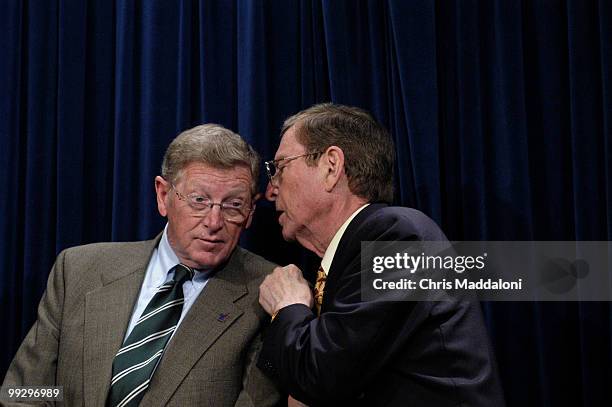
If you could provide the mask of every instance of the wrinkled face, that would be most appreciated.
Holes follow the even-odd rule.
[[[201,163],[194,162],[187,165],[182,171],[179,179],[173,187],[170,182],[158,176],[155,180],[159,214],[168,218],[168,237],[170,245],[183,264],[199,269],[208,269],[217,267],[228,259],[236,245],[242,230],[250,226],[254,210],[254,200],[251,195],[251,170],[245,166],[239,166],[229,169],[220,169]],[[204,215],[194,210],[185,197],[195,197],[208,199],[216,203],[232,203],[243,202],[246,216],[244,221],[238,223],[225,220],[220,205],[215,205]]]
[[[296,240],[309,249],[309,242],[313,234],[312,227],[317,221],[317,214],[321,209],[321,194],[324,192],[321,173],[318,166],[310,167],[306,164],[306,157],[278,162],[279,173],[275,178],[275,186],[268,184],[266,195],[268,199],[275,202],[276,210],[280,212],[279,221],[282,228],[282,233],[285,240]],[[285,132],[274,158],[276,160],[306,153],[305,147],[297,140],[295,132],[295,125]]]

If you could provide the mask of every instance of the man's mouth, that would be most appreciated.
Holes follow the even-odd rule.
[[[221,239],[207,238],[199,238],[197,239],[205,243],[212,244],[219,244],[225,242]]]

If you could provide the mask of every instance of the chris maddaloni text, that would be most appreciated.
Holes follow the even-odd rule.
[[[522,279],[512,281],[508,281],[501,279],[481,279],[473,281],[458,278],[453,280],[441,279],[443,280],[425,279],[416,280],[405,278],[392,281],[386,281],[382,279],[373,279],[373,288],[377,290],[469,290],[522,290]]]

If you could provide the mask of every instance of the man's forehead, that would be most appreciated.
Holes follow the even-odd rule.
[[[297,139],[295,132],[295,124],[285,132],[281,139],[281,141],[274,158],[275,160],[298,154],[300,154],[304,151],[304,147]]]
[[[203,163],[191,163],[184,168],[181,179],[188,184],[201,185],[220,184],[235,188],[239,188],[243,187],[248,188],[252,180],[250,169],[246,166],[240,165],[226,168],[213,166]]]

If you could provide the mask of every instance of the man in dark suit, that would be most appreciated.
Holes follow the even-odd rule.
[[[261,345],[260,329],[268,318],[257,302],[258,287],[264,277],[275,265],[236,246],[241,232],[250,225],[257,197],[259,157],[240,136],[218,125],[207,124],[183,132],[170,144],[164,158],[161,176],[154,178],[159,212],[168,219],[167,227],[153,240],[142,242],[94,244],[67,249],[58,256],[39,307],[37,320],[19,349],[6,375],[3,386],[63,386],[63,405],[72,406],[263,406],[274,405],[279,399],[274,386],[255,366],[257,353]]]
[[[281,383],[293,398],[312,406],[433,406],[498,407],[504,404],[493,354],[478,303],[458,298],[441,301],[363,301],[361,294],[361,241],[438,241],[447,239],[435,223],[421,212],[413,209],[387,206],[392,200],[394,150],[392,141],[385,129],[363,110],[340,105],[324,104],[314,106],[287,119],[283,125],[281,142],[273,161],[266,163],[270,179],[266,194],[276,205],[285,240],[295,240],[322,258],[313,296],[299,269],[293,265],[275,269],[260,286],[260,303],[273,319],[266,335],[258,365]],[[300,404],[290,397],[290,403]]]

